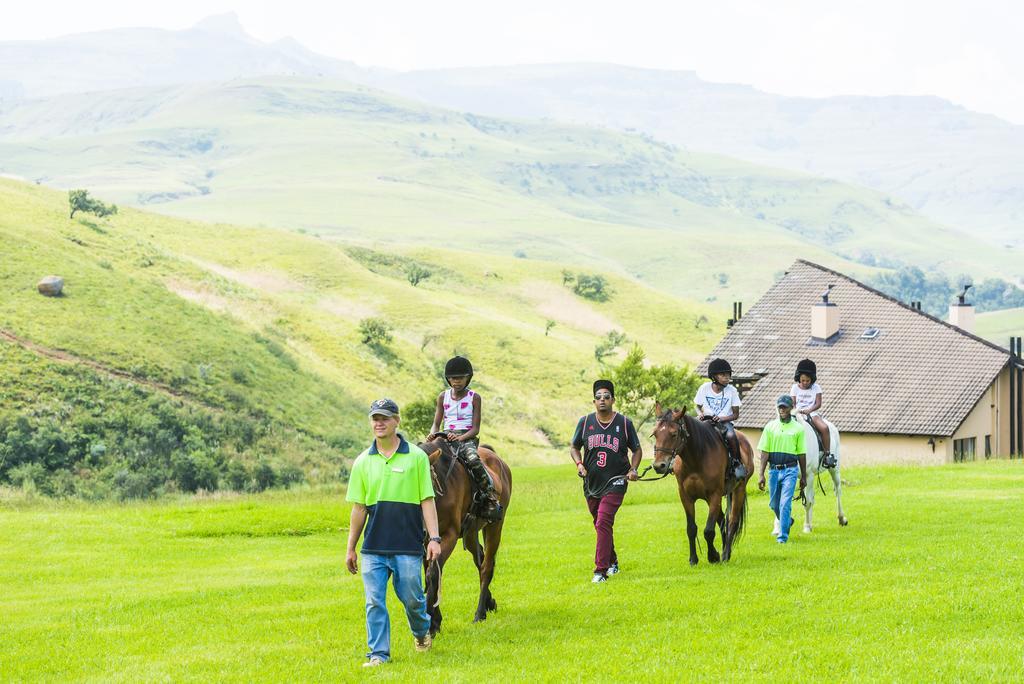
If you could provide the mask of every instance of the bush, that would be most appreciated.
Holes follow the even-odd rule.
[[[409,403],[401,409],[401,430],[409,439],[416,440],[427,436],[432,426],[436,408],[435,402],[428,399],[421,399]]]
[[[277,478],[277,483],[279,486],[288,487],[305,481],[305,474],[300,466],[290,463],[286,463],[279,468]]]
[[[613,330],[608,332],[602,340],[595,347],[594,354],[596,359],[599,363],[603,362],[604,358],[614,353],[627,339],[626,335],[622,332]]]
[[[186,492],[193,493],[199,490],[210,491],[216,491],[219,477],[218,469],[213,459],[205,453],[184,454],[180,453],[172,457],[172,467],[175,481],[180,490]]]
[[[31,462],[27,462],[10,469],[8,473],[9,480],[14,486],[26,489],[39,489],[46,479],[47,473],[46,469],[41,463]]]
[[[573,292],[586,299],[603,302],[609,300],[612,294],[612,290],[610,286],[602,275],[578,273],[575,278],[575,283],[573,287]]]
[[[247,467],[241,461],[233,460],[228,463],[224,478],[225,483],[229,489],[240,492],[248,489],[252,478]]]
[[[74,218],[75,213],[80,211],[90,213],[102,218],[111,215],[116,214],[118,210],[116,205],[106,205],[99,201],[90,197],[87,190],[81,189],[78,189],[69,191],[69,201],[70,213],[69,218]]]
[[[432,271],[417,263],[411,263],[406,268],[406,276],[409,283],[415,287],[422,281],[428,278],[432,275]]]
[[[377,318],[368,318],[360,321],[359,326],[359,331],[362,338],[362,343],[369,346],[383,346],[391,343],[393,339],[391,326],[384,320]]]
[[[257,491],[261,491],[273,487],[277,482],[277,475],[272,466],[267,461],[261,461],[256,466],[253,473],[254,481]]]

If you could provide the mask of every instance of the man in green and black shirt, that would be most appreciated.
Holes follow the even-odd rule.
[[[366,598],[367,633],[369,649],[365,666],[381,665],[390,659],[390,625],[386,602],[387,581],[392,576],[396,594],[404,606],[415,640],[416,651],[426,651],[431,647],[430,624],[422,582],[424,527],[429,537],[425,558],[429,564],[440,554],[440,539],[428,457],[421,449],[408,443],[397,431],[400,419],[398,406],[391,399],[381,399],[370,405],[369,416],[375,440],[353,463],[346,499],[353,504],[351,515],[346,561],[349,571],[354,574],[359,571],[356,544],[365,527],[362,549],[362,576]]]
[[[792,522],[791,512],[793,495],[797,481],[797,466],[799,466],[799,483],[802,494],[806,483],[805,425],[791,418],[793,398],[785,393],[777,398],[777,409],[779,417],[766,424],[762,432],[758,446],[762,458],[758,488],[763,491],[765,487],[765,469],[770,466],[770,506],[779,520],[780,530],[777,539],[778,543],[787,543]]]

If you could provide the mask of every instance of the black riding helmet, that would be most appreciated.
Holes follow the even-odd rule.
[[[721,358],[716,358],[709,363],[707,372],[709,379],[714,381],[717,374],[728,373],[732,374],[732,369],[729,363],[725,360]]]
[[[468,376],[466,387],[468,387],[473,377],[473,368],[471,363],[467,358],[460,356],[455,356],[447,361],[445,368],[445,375],[446,381],[450,385],[447,378],[461,376]]]
[[[815,362],[809,359],[804,359],[799,361],[794,376],[794,381],[799,382],[800,375],[805,374],[811,378],[811,383],[816,382],[816,366]]]

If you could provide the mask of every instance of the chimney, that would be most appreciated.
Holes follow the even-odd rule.
[[[830,293],[834,286],[830,284],[827,289],[822,295],[822,301],[812,306],[811,317],[811,337],[814,342],[825,342],[837,334],[839,330],[839,316],[838,307],[833,303],[829,302]]]
[[[950,306],[948,319],[951,324],[956,326],[967,332],[974,333],[975,310],[974,306],[966,301],[966,294],[973,284],[966,284],[963,289],[962,293],[958,295],[958,301]]]

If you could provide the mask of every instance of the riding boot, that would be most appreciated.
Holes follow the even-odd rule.
[[[821,462],[822,467],[829,469],[835,468],[837,465],[837,460],[834,455],[830,452],[825,452],[822,457]]]
[[[741,481],[746,477],[747,473],[745,465],[743,464],[739,453],[738,442],[733,431],[729,430],[727,433],[727,441],[731,467],[730,470],[736,481]]]
[[[499,501],[490,476],[484,465],[474,450],[466,449],[466,468],[476,487],[477,492],[474,498],[477,504],[479,516],[484,519],[493,521],[500,520],[502,516],[502,508]]]

